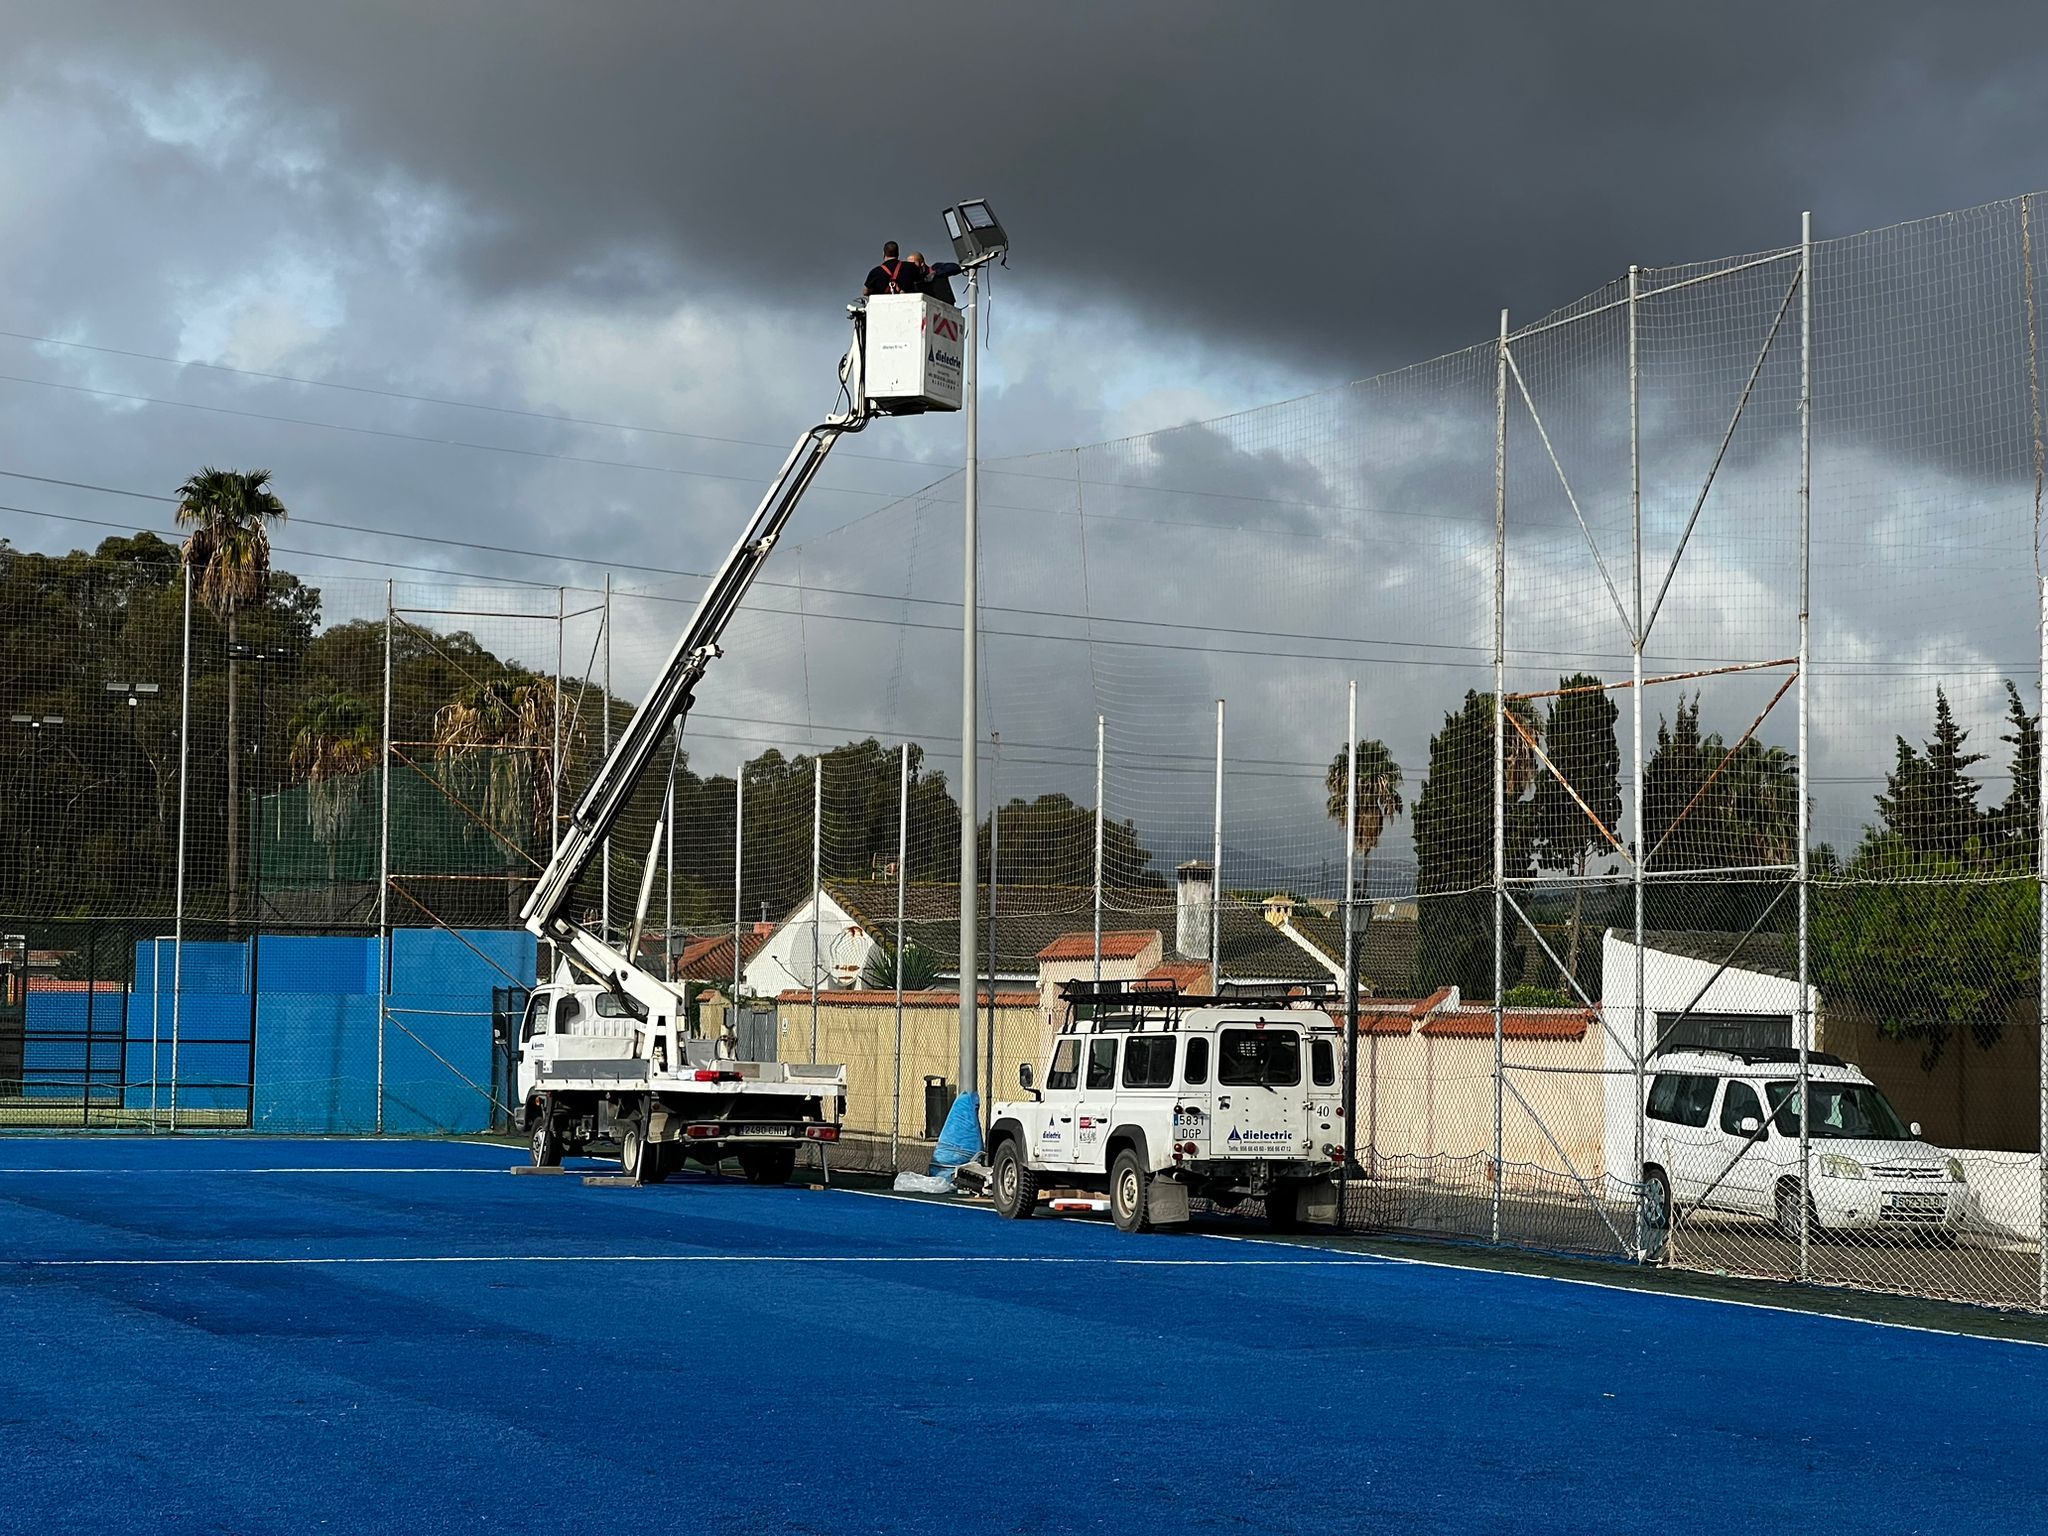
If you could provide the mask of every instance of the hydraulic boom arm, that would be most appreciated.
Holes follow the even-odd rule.
[[[711,580],[693,616],[640,707],[576,807],[553,856],[521,911],[527,929],[555,944],[561,954],[644,1009],[672,1017],[680,1005],[679,992],[666,981],[640,970],[633,957],[652,881],[644,878],[633,925],[634,941],[625,952],[577,921],[570,908],[573,886],[619,823],[635,785],[679,735],[696,687],[710,662],[722,653],[718,644],[797,506],[841,435],[862,429],[874,410],[865,397],[862,358],[864,339],[861,317],[856,313],[854,346],[841,368],[850,407],[810,428],[795,446],[733,548]]]

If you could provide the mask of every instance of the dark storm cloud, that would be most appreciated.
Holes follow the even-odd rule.
[[[17,4],[17,70],[91,56],[148,84],[215,72],[257,84],[265,112],[332,142],[336,173],[368,177],[392,167],[448,200],[455,260],[478,290],[562,287],[652,298],[678,282],[782,302],[843,294],[884,236],[933,244],[936,206],[955,195],[991,195],[1018,237],[1019,282],[1076,290],[1353,373],[1474,339],[1502,303],[1534,313],[1638,260],[1649,264],[1790,241],[1802,206],[1836,232],[1985,200],[2039,184],[2048,107],[2036,85],[2044,42],[2039,7],[2024,4],[1656,7],[1577,4],[1296,7],[1224,5],[820,6],[374,0],[311,7],[264,0],[162,0],[140,6]]]

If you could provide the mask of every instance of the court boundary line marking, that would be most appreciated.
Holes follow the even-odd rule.
[[[1576,1286],[1630,1295],[1672,1299],[1801,1317],[1808,1317],[1947,1338],[2048,1349],[2048,1340],[2018,1338],[2004,1334],[1945,1328],[1858,1316],[1850,1313],[1755,1300],[1702,1295],[1679,1290],[1476,1264],[1465,1264],[1401,1254],[1374,1253],[1369,1255],[1383,1263]],[[938,1200],[890,1192],[843,1189],[835,1192],[997,1216],[992,1207],[948,1204]],[[1306,1245],[1250,1235],[1194,1232],[1185,1235],[1205,1240],[1297,1249]],[[1970,1303],[1941,1303],[1966,1306]]]
[[[1250,1260],[1037,1255],[789,1255],[767,1254],[631,1254],[570,1254],[203,1256],[164,1258],[40,1258],[0,1259],[0,1268],[39,1269],[128,1268],[279,1268],[363,1265],[384,1266],[464,1264],[695,1264],[699,1263],[789,1265],[1035,1265],[1166,1268],[1316,1268],[1375,1267],[1373,1258],[1254,1259]]]

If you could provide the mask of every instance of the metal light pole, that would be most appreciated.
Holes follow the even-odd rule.
[[[962,369],[963,404],[965,413],[962,686],[960,829],[959,995],[957,1092],[975,1094],[978,1070],[977,1008],[978,948],[978,806],[976,753],[978,744],[978,360],[981,269],[987,262],[1006,256],[1008,237],[986,201],[977,199],[954,204],[941,214],[956,255],[967,276],[966,333]]]
[[[962,689],[962,761],[960,803],[961,825],[960,854],[958,1092],[971,1093],[977,1080],[978,799],[977,790],[978,712],[978,334],[979,267],[968,271],[966,344],[963,363],[965,426]]]

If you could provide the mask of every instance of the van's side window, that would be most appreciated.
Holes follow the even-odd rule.
[[[1209,1038],[1205,1036],[1195,1036],[1188,1039],[1183,1068],[1183,1082],[1190,1086],[1206,1085],[1208,1078],[1210,1043]]]
[[[1747,1135],[1740,1125],[1744,1118],[1753,1118],[1760,1122],[1763,1118],[1761,1103],[1750,1084],[1732,1080],[1728,1086],[1719,1121],[1720,1130],[1731,1135]]]
[[[1129,1036],[1125,1047],[1122,1086],[1129,1088],[1165,1088],[1172,1086],[1176,1038],[1170,1035],[1141,1035]]]
[[[1077,1086],[1079,1073],[1080,1041],[1072,1036],[1058,1040],[1047,1075],[1047,1091],[1071,1091]]]
[[[521,1043],[529,1041],[536,1032],[544,1029],[547,1014],[548,1000],[546,994],[537,994],[530,998],[520,1035]]]
[[[1114,1087],[1118,1040],[1114,1037],[1100,1037],[1090,1042],[1085,1088],[1089,1090],[1106,1089]]]
[[[1686,1074],[1659,1074],[1653,1081],[1646,1109],[1646,1117],[1699,1129],[1707,1125],[1718,1082],[1716,1078]]]
[[[1332,1043],[1325,1039],[1318,1038],[1311,1041],[1312,1082],[1317,1086],[1327,1087],[1335,1083],[1334,1049]]]

